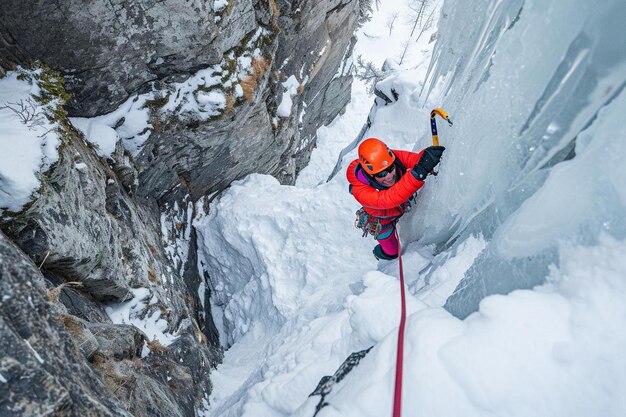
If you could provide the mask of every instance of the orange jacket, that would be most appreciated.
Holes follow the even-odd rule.
[[[396,183],[389,187],[385,187],[380,184],[363,170],[357,158],[350,164],[346,173],[351,193],[370,215],[381,218],[383,224],[388,223],[398,218],[404,213],[408,199],[425,184],[413,175],[411,170],[419,161],[423,153],[423,150],[418,153],[398,150],[392,150],[396,157],[394,163],[397,173],[400,177]]]

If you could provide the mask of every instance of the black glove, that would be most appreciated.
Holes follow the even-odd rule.
[[[419,162],[413,167],[412,172],[415,177],[419,180],[424,181],[428,175],[440,161],[440,159],[446,147],[440,146],[430,146],[424,150]]]

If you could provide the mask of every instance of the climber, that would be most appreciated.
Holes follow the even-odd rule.
[[[399,150],[392,150],[377,138],[368,138],[359,145],[358,152],[359,158],[353,161],[349,166],[346,173],[351,193],[363,207],[357,213],[356,225],[364,230],[363,237],[371,233],[379,244],[372,250],[376,259],[389,260],[398,258],[398,241],[394,232],[396,223],[409,207],[414,193],[422,187],[427,176],[439,162],[445,147],[441,146],[430,146],[417,153]]]

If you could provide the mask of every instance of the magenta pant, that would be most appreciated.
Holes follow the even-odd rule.
[[[382,233],[377,240],[381,246],[384,252],[388,255],[394,255],[398,254],[398,241],[396,237],[395,228],[394,224],[391,227],[390,233],[386,231]]]

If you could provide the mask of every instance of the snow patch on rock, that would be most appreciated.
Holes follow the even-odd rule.
[[[0,214],[5,210],[17,212],[31,199],[32,193],[40,187],[40,173],[45,171],[58,160],[57,148],[62,141],[57,133],[58,125],[49,121],[45,113],[58,104],[54,101],[45,105],[39,104],[36,97],[42,92],[36,82],[20,76],[24,72],[14,71],[9,73],[0,80]]]

